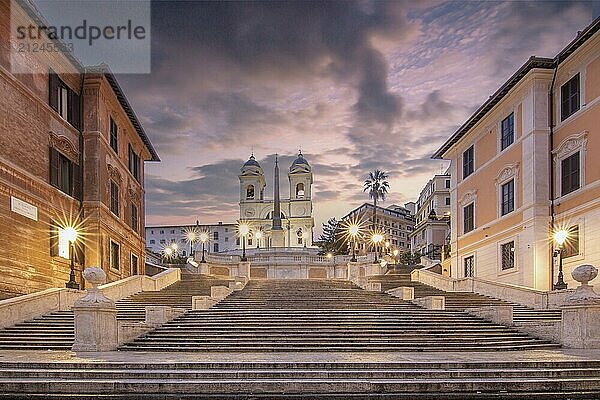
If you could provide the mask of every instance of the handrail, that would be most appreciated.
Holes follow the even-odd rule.
[[[86,291],[64,288],[52,288],[0,301],[0,328],[6,327],[57,311],[69,310],[78,299],[84,295]],[[116,301],[142,291],[158,291],[181,279],[181,271],[177,268],[172,268],[151,277],[143,275],[137,275],[99,286],[103,293],[110,298]]]

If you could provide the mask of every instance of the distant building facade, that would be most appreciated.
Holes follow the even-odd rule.
[[[418,200],[416,204],[415,227],[413,232],[409,235],[411,244],[411,252],[418,253],[431,259],[441,260],[442,252],[442,248],[445,243],[449,232],[450,214],[451,207],[450,188],[451,181],[449,173],[437,175],[430,179],[421,192]]]
[[[263,169],[253,155],[249,159],[241,168],[241,172],[239,176],[240,190],[240,221],[245,221],[250,227],[251,231],[247,238],[246,246],[262,248],[277,247],[311,247],[313,243],[313,234],[314,226],[312,196],[313,175],[311,166],[300,152],[291,165],[287,174],[290,188],[290,199],[279,199],[279,168],[277,159],[275,165],[274,200],[265,199],[264,192],[267,184],[265,178]],[[280,209],[280,218],[273,214],[275,209]],[[262,237],[257,238],[256,233],[260,231]]]
[[[376,218],[377,218],[376,230],[383,233],[384,237],[384,244],[387,240],[390,244],[391,248],[396,248],[401,252],[411,251],[409,235],[413,232],[415,222],[413,214],[410,209],[414,203],[409,203],[408,208],[397,205],[392,205],[387,208],[377,206]],[[372,230],[372,226],[374,205],[369,203],[364,203],[344,216],[341,222],[358,221],[362,222],[364,233],[368,231]],[[359,247],[361,252],[366,252],[371,243],[362,243]]]
[[[145,227],[146,241],[146,245],[148,249],[157,254],[162,254],[164,248],[173,244],[177,244],[177,254],[184,257],[190,256],[190,250],[202,251],[202,243],[198,241],[191,247],[186,238],[186,232],[193,230],[197,230],[208,234],[208,239],[204,246],[206,253],[215,253],[224,252],[237,249],[239,240],[236,233],[236,224],[219,222],[218,224],[200,225],[170,225],[160,226],[154,225]]]
[[[14,53],[3,50],[0,54],[0,84],[2,88],[0,99],[0,214],[0,299],[54,287],[64,287],[69,278],[71,253],[64,227],[79,224],[80,234],[73,251],[77,283],[82,284],[81,271],[84,266],[101,266],[110,281],[144,272],[145,258],[144,219],[144,162],[160,160],[114,76],[107,68],[85,68],[66,53]],[[38,15],[23,2],[0,1],[0,48],[11,49],[9,7],[21,7],[11,11],[26,26]],[[19,64],[18,70],[31,73],[11,74],[11,61]],[[67,70],[71,73],[54,73]]]
[[[433,156],[451,160],[451,275],[455,277],[475,276],[490,280],[520,285],[541,290],[550,290],[557,281],[558,269],[557,244],[552,238],[553,231],[562,227],[570,232],[563,250],[564,278],[571,288],[577,284],[571,279],[571,271],[580,264],[600,265],[600,160],[597,156],[600,152],[600,25],[599,18],[584,30],[554,58],[532,57],[456,131]]]

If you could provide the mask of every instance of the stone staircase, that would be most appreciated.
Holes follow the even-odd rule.
[[[445,305],[448,310],[462,310],[469,308],[496,305],[509,305],[513,306],[513,322],[551,321],[557,321],[561,319],[561,310],[537,310],[523,305],[494,298],[470,292],[446,292],[425,284],[411,280],[410,276],[410,272],[400,272],[398,273],[390,273],[383,275],[373,276],[369,278],[369,282],[377,282],[381,283],[383,291],[402,286],[409,286],[414,288],[414,297],[417,298],[428,296],[445,296]]]
[[[74,330],[73,311],[67,310],[52,313],[0,330],[0,350],[17,349],[63,350],[70,350],[74,340]],[[210,295],[210,287],[214,285],[227,285],[230,280],[190,274],[182,274],[182,280],[171,285],[161,291],[151,292],[141,292],[116,302],[118,320],[141,321],[145,320],[145,306],[161,305],[191,309],[191,296]]]
[[[222,399],[393,399],[568,399],[597,399],[600,395],[600,361],[419,361],[301,361],[195,362],[170,360],[162,362],[28,362],[0,362],[0,399],[62,399],[66,398],[87,399],[195,399],[199,398]]]
[[[487,322],[457,310],[427,310],[383,293],[364,291],[347,281],[329,280],[251,280],[242,291],[235,292],[211,309],[202,311],[191,311],[131,342],[121,346],[121,350],[150,351],[216,351],[239,352],[307,351],[312,352],[347,351],[484,351],[546,349],[559,347],[549,341],[532,338],[513,329]]]

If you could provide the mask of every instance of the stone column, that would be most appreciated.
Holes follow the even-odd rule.
[[[106,281],[106,275],[104,271],[97,267],[92,267],[84,269],[83,276],[86,281],[91,283],[92,288],[88,289],[86,296],[76,301],[73,307],[74,316],[75,338],[72,350],[78,352],[90,352],[111,351],[116,349],[118,345],[118,337],[117,312],[114,301],[105,296],[96,286]]]
[[[566,305],[562,307],[561,336],[561,341],[564,346],[569,348],[588,349],[600,349],[600,295],[596,294],[593,287],[587,283],[594,279],[598,274],[598,270],[591,265],[581,265],[572,272],[572,277],[581,284],[566,300]]]

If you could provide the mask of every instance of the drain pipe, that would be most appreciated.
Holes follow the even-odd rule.
[[[550,170],[549,168],[550,178],[550,207],[551,225],[550,223],[551,233],[554,229],[555,223],[555,204],[554,200],[555,194],[555,180],[553,156],[552,154],[554,146],[554,88],[558,65],[558,61],[555,61],[553,76],[549,92],[549,125],[550,131],[549,142]],[[554,263],[553,252],[551,250],[551,272],[550,291],[553,287],[554,277]]]

